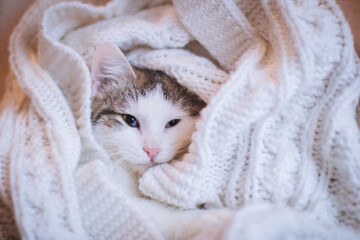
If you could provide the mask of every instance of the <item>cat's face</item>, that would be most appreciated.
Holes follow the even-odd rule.
[[[190,142],[191,135],[194,130],[196,117],[191,117],[179,107],[163,98],[163,94],[159,88],[151,92],[144,96],[139,96],[137,100],[130,99],[125,107],[119,107],[111,106],[112,112],[103,112],[96,116],[98,119],[94,125],[93,129],[98,142],[112,155],[115,154],[112,158],[136,164],[142,164],[161,163],[169,161],[186,150]]]
[[[98,141],[116,162],[126,164],[150,165],[167,162],[180,156],[186,152],[191,140],[191,135],[195,128],[195,122],[201,109],[206,105],[195,95],[180,85],[173,79],[161,72],[131,68],[122,54],[116,47],[108,44],[99,47],[95,55],[92,68],[93,86],[92,119],[94,135]]]

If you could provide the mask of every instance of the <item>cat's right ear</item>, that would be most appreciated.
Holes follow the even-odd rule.
[[[93,59],[91,68],[92,88],[92,97],[96,96],[103,88],[105,84],[109,84],[113,81],[119,82],[129,80],[136,78],[133,70],[131,66],[124,55],[117,46],[112,43],[108,42],[104,42],[99,45],[96,50]]]

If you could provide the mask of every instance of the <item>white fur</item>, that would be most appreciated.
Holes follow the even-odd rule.
[[[111,157],[114,163],[115,175],[115,180],[119,188],[129,196],[133,197],[133,201],[154,221],[166,239],[188,239],[195,236],[202,231],[210,224],[214,224],[222,222],[231,215],[230,210],[192,210],[186,211],[167,206],[155,201],[143,199],[138,191],[137,179],[146,168],[172,160],[178,149],[188,144],[195,126],[196,118],[190,117],[179,107],[165,100],[160,90],[156,89],[145,97],[140,97],[137,102],[130,102],[129,107],[124,113],[132,115],[138,120],[140,127],[134,128],[127,125],[121,117],[117,119],[124,124],[120,127],[109,127],[100,124],[93,126],[94,134],[98,142],[101,144]],[[155,148],[160,148],[161,150],[152,164],[149,157],[143,150],[144,147]],[[182,119],[175,127],[165,128],[166,124],[173,119]]]
[[[166,100],[160,88],[156,88],[145,96],[139,95],[138,100],[130,100],[127,108],[120,114],[128,114],[133,116],[137,119],[139,127],[129,127],[121,116],[117,116],[117,120],[121,122],[122,126],[115,125],[110,127],[100,123],[93,126],[93,132],[97,140],[109,154],[114,163],[115,181],[120,189],[126,193],[139,207],[145,213],[154,221],[166,239],[187,239],[194,237],[210,224],[222,222],[231,214],[229,210],[192,210],[186,211],[170,207],[155,201],[144,199],[138,191],[138,179],[146,169],[155,165],[171,161],[175,158],[180,149],[186,149],[190,142],[192,132],[194,132],[196,117],[191,117],[177,105]],[[133,72],[125,57],[113,44],[106,43],[99,46],[95,54],[92,69],[93,83],[96,87],[94,92],[95,96],[101,88],[103,74],[108,78],[118,81],[122,78],[126,81],[126,75]],[[161,150],[152,161],[143,148],[156,148]],[[174,127],[166,128],[167,122],[176,119],[181,119]],[[116,68],[121,70],[112,69],[112,67]],[[117,61],[119,66],[115,66]]]
[[[191,137],[192,132],[194,131],[196,118],[190,116],[179,107],[165,100],[160,90],[157,89],[144,97],[139,97],[138,102],[130,102],[129,107],[122,113],[132,115],[137,119],[140,126],[136,128],[128,126],[121,116],[118,117],[118,121],[122,122],[123,126],[119,127],[108,127],[104,125],[98,125],[94,126],[94,133],[98,141],[113,157],[116,161],[121,160],[131,164],[151,164],[150,158],[142,148],[160,148],[158,156],[154,159],[154,163],[163,163],[172,160],[179,149],[187,145]],[[166,124],[173,119],[181,119],[178,124],[170,128],[165,128]]]

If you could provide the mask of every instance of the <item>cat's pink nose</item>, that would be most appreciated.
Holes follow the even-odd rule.
[[[147,153],[151,160],[152,161],[154,160],[160,151],[160,149],[158,148],[143,148],[143,150]]]

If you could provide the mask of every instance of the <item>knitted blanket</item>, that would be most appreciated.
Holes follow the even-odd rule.
[[[38,0],[25,14],[13,33],[10,42],[10,56],[11,72],[8,78],[6,94],[1,104],[0,131],[0,237],[11,239],[163,239],[157,227],[125,194],[114,186],[111,161],[92,136],[90,119],[91,83],[89,68],[95,47],[105,40],[115,43],[125,52],[130,62],[135,66],[161,70],[174,77],[182,84],[197,93],[208,105],[202,112],[188,152],[182,159],[148,169],[139,181],[139,188],[146,196],[184,209],[229,207],[234,209],[235,217],[212,229],[206,227],[197,239],[204,239],[211,233],[222,233],[222,239],[343,239],[360,238],[360,122],[356,120],[360,93],[360,64],[354,50],[350,29],[334,0],[294,1],[270,0],[197,0],[152,1],[148,0],[80,1]]]

